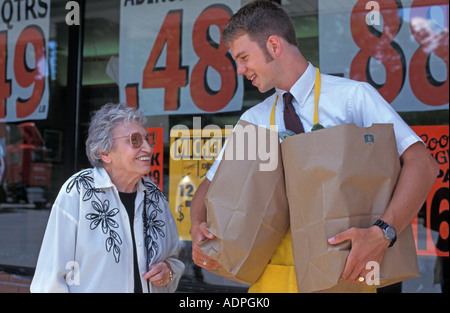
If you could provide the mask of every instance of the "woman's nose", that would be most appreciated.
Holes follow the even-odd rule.
[[[153,151],[153,145],[152,145],[146,140],[144,140],[142,146],[141,145],[141,150],[146,151],[144,152],[152,153]]]

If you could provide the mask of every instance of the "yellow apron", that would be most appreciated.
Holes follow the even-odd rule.
[[[263,273],[258,280],[258,281],[251,285],[248,291],[250,293],[296,293],[298,292],[292,248],[290,229],[277,248],[269,263],[266,267]]]
[[[259,279],[249,289],[249,293],[298,293],[292,249],[291,233],[290,228],[280,243],[265,270]],[[315,90],[315,106],[313,124],[314,125],[318,123],[318,101],[320,92],[321,82],[319,69],[316,67]],[[270,124],[270,128],[275,131],[275,109],[278,97],[277,94],[271,113]]]

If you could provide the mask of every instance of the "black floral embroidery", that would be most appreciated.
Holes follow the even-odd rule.
[[[110,235],[108,236],[105,242],[106,250],[109,253],[112,249],[116,264],[119,263],[121,251],[119,245],[122,245],[122,240],[118,233],[113,228],[118,229],[119,225],[113,218],[118,214],[119,210],[118,208],[109,209],[110,203],[107,198],[103,201],[99,198],[98,194],[105,194],[105,191],[98,189],[93,186],[94,182],[91,169],[80,172],[67,184],[66,191],[68,194],[75,187],[80,196],[83,188],[84,192],[82,199],[84,201],[88,201],[95,197],[95,199],[91,201],[92,206],[96,213],[89,213],[85,215],[86,219],[91,220],[90,229],[94,230],[101,224],[102,233]]]
[[[119,235],[111,228],[118,228],[119,224],[112,219],[119,211],[117,207],[109,211],[109,200],[106,199],[101,206],[97,201],[92,201],[92,207],[99,213],[90,213],[86,215],[87,220],[92,220],[90,225],[90,229],[93,230],[100,224],[102,225],[102,230],[104,234],[109,233],[109,237],[106,240],[106,249],[109,253],[113,246],[113,254],[117,264],[120,259],[120,250],[119,245],[123,243]]]
[[[156,240],[160,237],[165,237],[165,233],[164,229],[166,225],[164,221],[158,219],[158,212],[163,213],[162,209],[159,206],[159,201],[162,199],[166,200],[165,196],[159,188],[154,184],[150,182],[142,180],[142,184],[143,183],[147,191],[144,198],[143,223],[145,245],[147,252],[147,267],[152,263],[152,259],[158,254],[159,250],[159,246]]]
[[[153,183],[148,181],[142,181],[142,182],[148,192],[145,201],[147,201],[146,206],[148,205],[154,209],[161,213],[163,212],[159,206],[160,199],[162,199],[167,200],[164,195],[162,191]]]
[[[92,207],[96,213],[89,213],[84,217],[91,221],[90,226],[90,230],[95,230],[100,225],[103,233],[108,236],[105,242],[106,251],[109,252],[112,250],[116,263],[119,263],[120,257],[122,240],[118,233],[113,229],[119,229],[119,224],[113,219],[119,212],[118,208],[110,209],[110,203],[107,198],[103,201],[99,198],[100,194],[105,194],[105,191],[94,187],[94,180],[92,176],[92,171],[91,169],[80,172],[67,184],[66,191],[68,193],[75,187],[77,191],[82,197],[83,202],[91,200]],[[145,244],[147,255],[147,266],[151,265],[153,259],[158,253],[160,248],[157,241],[160,237],[165,237],[165,231],[166,223],[162,220],[158,218],[158,213],[163,213],[162,209],[159,205],[161,200],[168,201],[161,190],[153,183],[148,181],[141,180],[146,189],[144,200],[144,208],[142,213]]]
[[[69,193],[75,185],[76,188],[78,193],[81,194],[81,186],[82,188],[83,186],[86,191],[83,196],[83,201],[86,201],[92,198],[92,196],[96,193],[105,193],[105,191],[93,187],[92,185],[94,181],[93,177],[88,176],[92,174],[92,170],[85,170],[76,175],[68,184],[66,188],[66,192]]]
[[[98,212],[98,214],[92,213],[86,215],[87,220],[92,220],[90,227],[93,231],[101,222],[102,226],[102,230],[105,235],[110,228],[111,227],[118,228],[118,223],[114,221],[111,217],[115,216],[119,211],[116,207],[114,210],[109,211],[109,200],[106,199],[101,205],[95,201],[92,201],[92,205],[94,209]]]

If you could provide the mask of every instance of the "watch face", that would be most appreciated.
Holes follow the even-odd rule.
[[[391,227],[387,227],[385,230],[385,235],[386,239],[393,240],[395,238],[396,234],[395,229]]]

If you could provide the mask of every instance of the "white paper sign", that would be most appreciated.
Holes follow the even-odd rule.
[[[50,0],[43,0],[30,2],[14,1],[7,0],[2,2],[0,6],[0,122],[10,122],[45,119],[47,118],[49,93],[48,78],[48,51],[50,8]]]
[[[132,106],[137,106],[147,115],[180,114],[195,114],[214,113],[241,110],[243,97],[243,79],[236,74],[236,66],[229,53],[228,49],[221,38],[222,31],[229,19],[240,7],[240,0],[215,1],[211,0],[165,1],[121,0],[120,29],[119,78],[120,101]]]
[[[345,0],[339,1],[319,0],[319,24],[320,68],[323,73],[337,74],[357,80],[370,82],[397,111],[424,111],[449,109],[449,0],[384,0],[380,1],[358,0]]]

